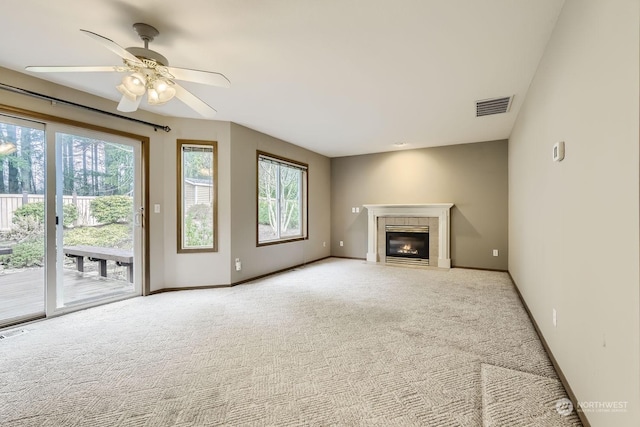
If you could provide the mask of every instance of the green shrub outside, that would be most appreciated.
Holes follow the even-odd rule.
[[[31,217],[44,224],[45,205],[44,202],[33,202],[22,206],[14,211],[14,225],[16,222],[16,218],[20,219],[21,218]],[[65,203],[67,204],[63,204],[63,227],[70,227],[77,220],[79,215],[77,207],[73,204]]]
[[[14,215],[12,220],[13,226],[7,236],[17,242],[12,248],[12,254],[1,256],[0,263],[12,268],[21,268],[39,266],[44,266],[44,202],[34,202],[22,206],[14,211]],[[70,227],[78,217],[78,211],[75,205],[71,204],[63,204],[64,227]]]
[[[113,196],[104,196],[93,199],[90,203],[91,215],[99,222],[103,224],[118,223],[123,223],[130,222],[132,218],[133,208],[133,202],[132,197],[120,195],[115,195]]]
[[[32,203],[29,203],[20,207],[14,211],[14,218],[32,217],[42,222],[44,221],[45,206],[43,202],[36,202]]]
[[[33,216],[29,215],[27,216],[14,216],[12,220],[13,224],[10,230],[5,234],[7,238],[15,242],[21,242],[38,239],[41,239],[44,234],[44,222]]]
[[[110,247],[125,249],[133,249],[131,234],[132,229],[130,224],[108,224],[103,226],[85,227],[79,227],[72,229],[66,230],[64,234],[64,246],[87,246]]]
[[[196,204],[189,208],[185,220],[185,241],[184,243],[186,247],[208,247],[212,245],[213,239],[213,219],[211,206],[207,204]]]
[[[67,204],[63,204],[63,226],[68,227],[72,226],[74,222],[78,219],[79,215],[77,207],[73,204],[65,203]]]
[[[13,246],[13,253],[9,255],[3,255],[1,262],[11,268],[21,268],[39,266],[44,266],[44,240],[41,238],[20,242]]]

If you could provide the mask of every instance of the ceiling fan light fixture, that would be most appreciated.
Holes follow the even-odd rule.
[[[149,105],[158,105],[159,96],[157,91],[153,88],[149,88],[147,92],[147,101]]]
[[[116,86],[116,88],[121,94],[127,98],[132,101],[135,101],[137,96],[127,88],[124,84],[119,84],[121,85]]]
[[[158,79],[153,83],[153,87],[149,88],[147,92],[147,100],[150,105],[161,105],[167,102],[173,98],[176,94],[176,90],[169,82],[162,79]]]
[[[135,72],[130,75],[125,76],[122,80],[122,84],[132,93],[137,96],[141,96],[145,93],[146,87],[146,78],[141,72]]]
[[[93,32],[81,29],[83,33],[114,53],[122,59],[124,65],[116,66],[32,66],[26,67],[26,71],[39,72],[111,72],[126,73],[119,84],[115,85],[121,96],[117,109],[124,112],[133,112],[137,110],[146,92],[149,105],[162,105],[175,97],[205,118],[211,119],[217,111],[179,84],[177,81],[187,81],[211,86],[230,87],[230,80],[221,73],[183,68],[169,66],[168,60],[162,55],[150,49],[149,44],[159,34],[158,30],[148,24],[136,23],[133,27],[144,43],[144,47],[134,47],[124,48],[110,39]],[[3,150],[10,148],[2,146]]]
[[[163,80],[159,79],[154,82],[154,88],[158,93],[162,93],[167,90],[168,86],[167,82]]]

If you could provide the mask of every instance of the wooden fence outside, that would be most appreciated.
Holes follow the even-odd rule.
[[[11,228],[13,216],[15,211],[26,203],[44,202],[44,195],[28,194],[0,194],[0,231],[5,231]],[[97,225],[98,223],[90,214],[90,202],[96,197],[92,196],[63,196],[63,204],[75,204],[78,211],[78,218],[73,225]]]

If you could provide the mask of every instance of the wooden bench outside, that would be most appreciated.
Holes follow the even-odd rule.
[[[89,261],[95,261],[99,262],[99,273],[101,277],[107,277],[107,260],[115,261],[118,266],[128,266],[128,278],[129,282],[133,283],[133,252],[130,250],[111,248],[87,246],[67,246],[63,248],[65,256],[76,258],[77,271],[84,272],[84,259],[86,256]]]

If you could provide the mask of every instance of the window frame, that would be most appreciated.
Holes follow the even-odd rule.
[[[184,139],[176,139],[177,171],[176,179],[177,189],[177,253],[195,253],[218,252],[218,160],[217,141],[211,141]],[[183,195],[183,185],[184,181],[183,172],[183,146],[200,146],[211,147],[212,151],[212,206],[213,238],[212,247],[184,247],[183,237],[184,221],[184,215],[183,208],[184,204]]]
[[[258,150],[256,152],[256,246],[260,247],[306,240],[309,240],[308,229],[308,205],[309,165],[305,163]],[[300,206],[299,210],[301,214],[300,224],[301,234],[289,237],[280,237],[276,239],[261,242],[259,232],[260,192],[260,162],[261,158],[265,158],[277,164],[296,168],[301,171]],[[280,217],[277,221],[280,222]]]

